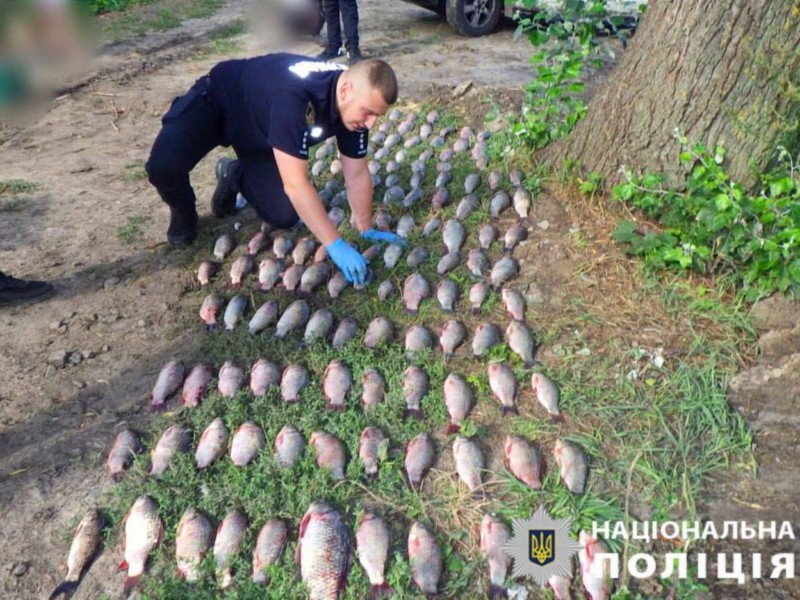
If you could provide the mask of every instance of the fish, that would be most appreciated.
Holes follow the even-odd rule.
[[[268,520],[259,532],[253,552],[253,566],[252,581],[257,584],[269,585],[269,578],[265,570],[272,565],[278,563],[286,545],[288,532],[286,524],[283,520],[273,518]]]
[[[504,449],[505,459],[507,468],[515,477],[534,490],[542,490],[543,461],[536,449],[524,438],[516,435],[508,435],[505,440]]]
[[[555,443],[553,452],[556,462],[560,469],[561,473],[561,480],[571,493],[579,495],[584,493],[589,470],[588,460],[584,452],[577,446],[569,442],[557,438]]]
[[[264,447],[266,442],[264,433],[260,427],[251,422],[245,422],[235,431],[232,439],[230,452],[231,460],[234,466],[241,467],[245,466],[254,460],[260,450]]]
[[[397,244],[389,244],[386,248],[384,255],[384,264],[386,268],[390,270],[394,268],[397,264],[401,256],[403,251],[403,247]]]
[[[352,318],[347,317],[341,321],[334,334],[332,341],[332,346],[335,348],[341,348],[348,344],[351,340],[355,338],[358,332],[358,323]]]
[[[570,561],[569,574],[568,576],[562,576],[555,574],[551,575],[546,585],[551,588],[555,599],[558,600],[572,600],[572,597],[570,589],[572,584],[573,572],[572,561]]]
[[[471,174],[467,175],[464,181],[464,187],[467,194],[473,193],[481,183],[480,175],[476,173]]]
[[[400,181],[398,174],[392,173],[386,176],[384,183],[384,187],[389,188],[399,185]]]
[[[466,232],[462,224],[457,219],[450,219],[444,223],[442,231],[442,239],[449,253],[455,253],[459,251],[465,240],[466,236]]]
[[[341,480],[345,478],[346,454],[346,449],[344,445],[338,438],[324,431],[317,431],[311,434],[309,441],[309,445],[313,447],[315,451],[317,465],[321,468],[329,470],[334,480]]]
[[[504,415],[509,413],[516,414],[520,414],[516,405],[517,387],[517,382],[513,372],[505,363],[492,363],[487,369],[490,388],[501,404],[501,413]]]
[[[247,252],[251,257],[254,257],[269,244],[270,240],[267,234],[258,230],[248,242],[247,247]]]
[[[519,272],[519,264],[515,259],[508,257],[503,257],[495,263],[491,270],[490,277],[491,284],[495,287],[499,287],[506,282],[516,277]]]
[[[288,306],[276,324],[275,338],[282,339],[292,331],[298,328],[305,326],[309,319],[311,314],[311,310],[309,305],[305,300],[301,299],[293,302]]]
[[[419,136],[424,140],[430,136],[432,132],[432,128],[429,123],[425,123],[421,125],[419,132]]]
[[[364,336],[364,345],[370,349],[374,349],[381,345],[390,341],[393,336],[393,325],[386,317],[377,317],[370,323]]]
[[[469,194],[461,199],[456,209],[455,218],[460,221],[467,219],[472,213],[480,207],[480,200],[473,194]]]
[[[559,392],[554,382],[545,375],[541,373],[534,373],[531,378],[531,383],[533,391],[536,395],[538,401],[547,411],[553,421],[558,421],[563,420],[558,407],[559,397]]]
[[[503,586],[508,573],[510,558],[503,548],[509,541],[511,537],[509,529],[503,522],[488,514],[482,518],[480,526],[480,548],[489,568],[489,580],[488,599],[493,600],[507,597]]]
[[[509,228],[504,237],[504,252],[509,255],[519,243],[527,239],[528,235],[528,230],[520,224],[514,224]]]
[[[406,333],[405,340],[405,354],[407,358],[411,359],[428,349],[433,348],[433,338],[429,330],[424,325],[412,325]]]
[[[513,196],[513,206],[520,219],[525,220],[529,219],[529,213],[532,201],[531,195],[525,188],[517,188]]]
[[[455,281],[449,278],[442,278],[437,286],[437,299],[439,302],[441,309],[445,312],[453,312],[455,304],[459,296],[459,288]]]
[[[420,188],[424,182],[424,173],[416,171],[412,173],[412,175],[409,181],[410,186],[414,189]]]
[[[300,567],[302,580],[308,588],[310,600],[336,600],[345,590],[349,568],[351,540],[347,528],[341,515],[326,503],[317,501],[311,505],[301,520],[296,555]]]
[[[490,202],[490,215],[493,220],[498,220],[503,212],[511,205],[511,199],[509,195],[505,190],[502,190],[493,196]]]
[[[266,258],[260,262],[258,278],[259,282],[257,289],[264,291],[268,291],[272,290],[281,277],[284,270],[284,266],[282,261],[270,258]]]
[[[313,313],[307,323],[303,339],[305,344],[309,345],[318,340],[324,340],[329,334],[333,327],[334,318],[333,313],[329,310],[324,308],[318,310]]]
[[[228,234],[224,234],[216,240],[213,250],[213,255],[219,260],[224,260],[231,252],[235,246],[235,243],[232,236]]]
[[[209,520],[196,508],[190,507],[184,512],[178,525],[176,535],[175,548],[178,576],[190,583],[198,582],[201,577],[200,563],[211,546],[213,529]]]
[[[213,549],[218,579],[221,588],[226,589],[233,583],[232,564],[241,547],[247,530],[248,524],[246,517],[237,509],[227,514],[220,523],[217,529]]]
[[[521,186],[524,178],[524,174],[518,169],[513,169],[509,174],[509,179],[510,183],[516,187]]]
[[[461,129],[461,130],[459,134],[459,138],[463,140],[468,140],[473,136],[473,132],[471,128],[467,126],[466,126]]]
[[[489,260],[485,253],[480,249],[473,249],[468,253],[467,260],[467,267],[470,273],[474,276],[480,278],[484,276],[485,272],[489,270],[490,264]]]
[[[316,251],[317,245],[316,241],[310,237],[303,237],[296,244],[292,252],[292,257],[294,264],[304,265],[310,257],[312,257]]]
[[[175,454],[188,451],[191,442],[189,433],[181,424],[173,424],[162,433],[151,454],[151,468],[149,474],[155,477],[159,476],[165,472]]]
[[[453,145],[453,150],[458,153],[465,152],[469,147],[469,141],[462,139],[458,139]]]
[[[118,569],[127,571],[123,592],[126,597],[138,583],[144,573],[148,557],[161,542],[163,531],[163,523],[158,514],[158,507],[150,497],[143,495],[138,498],[127,514],[124,521],[124,536],[123,549],[124,559]]]
[[[406,261],[409,267],[416,269],[426,261],[429,255],[428,251],[423,247],[419,246],[414,248],[408,253]]]
[[[445,403],[450,421],[445,433],[448,435],[458,432],[462,423],[466,418],[475,402],[472,390],[465,380],[459,375],[450,373],[444,382],[443,389],[443,394]]]
[[[439,117],[438,111],[434,110],[433,110],[426,114],[426,122],[432,125],[436,123]]]
[[[402,204],[404,208],[409,208],[415,204],[423,198],[423,192],[421,188],[415,186],[404,198]],[[400,236],[403,237],[407,237],[407,234]]]
[[[365,469],[365,473],[369,479],[374,479],[378,473],[381,448],[385,453],[385,449],[388,444],[388,440],[382,431],[375,427],[367,427],[362,432],[360,437],[359,456]]]
[[[290,364],[284,370],[282,374],[280,388],[281,386],[281,395],[284,401],[288,403],[300,402],[299,392],[310,382],[310,377],[306,368],[297,364]]]
[[[390,232],[393,221],[391,214],[383,211],[378,211],[374,216],[373,220],[376,230]]]
[[[407,238],[412,231],[415,225],[414,219],[409,215],[402,215],[398,221],[396,232],[400,237]]]
[[[331,276],[331,267],[325,262],[316,262],[304,271],[300,280],[300,292],[308,294],[312,294],[329,280]]]
[[[495,191],[499,186],[502,182],[502,176],[499,172],[495,171],[490,171],[488,178],[488,184],[491,191]]]
[[[296,428],[291,425],[287,424],[280,431],[276,437],[275,444],[275,459],[278,465],[284,468],[288,468],[292,467],[298,458],[303,454],[305,446],[305,442],[302,436]]]
[[[388,136],[384,143],[384,148],[389,149],[394,146],[400,143],[402,139],[399,134],[395,133]]]
[[[480,248],[487,251],[496,240],[499,234],[497,228],[490,224],[484,224],[479,228],[478,235]]]
[[[418,314],[420,303],[431,295],[430,285],[425,277],[418,272],[414,272],[405,279],[403,289],[403,302],[405,311],[412,314]]]
[[[408,540],[408,552],[413,581],[424,594],[433,595],[437,593],[439,583],[443,570],[443,561],[441,552],[434,536],[418,522],[414,522],[410,529]]]
[[[243,295],[237,293],[229,302],[226,308],[223,319],[226,331],[232,331],[242,316],[247,305],[247,298]]]
[[[166,403],[169,397],[179,389],[183,383],[185,372],[183,364],[179,361],[172,360],[166,363],[159,373],[158,377],[152,392],[150,409],[152,413],[166,410]]]
[[[461,344],[466,337],[466,329],[459,321],[453,320],[449,320],[443,327],[440,337],[440,344],[446,359],[454,355],[455,351]]]
[[[445,139],[441,136],[437,136],[429,144],[431,148],[438,148],[442,147],[445,143]]]
[[[228,438],[228,431],[221,418],[217,417],[204,431],[198,443],[195,455],[196,467],[201,470],[206,468],[219,458],[225,450]]]
[[[378,286],[377,295],[380,300],[385,301],[390,298],[395,290],[394,285],[390,280],[385,280]]]
[[[323,389],[326,399],[326,407],[330,409],[341,411],[345,411],[345,400],[352,386],[352,376],[350,371],[346,365],[340,360],[334,358],[327,366],[324,372],[323,379]]]
[[[315,253],[313,258],[313,262],[322,262],[326,260],[328,256],[326,248],[324,245],[320,245],[317,249]]]
[[[326,166],[325,162],[321,160],[316,160],[313,165],[311,171],[312,176],[319,177],[323,172]]]
[[[273,244],[273,252],[276,258],[282,261],[285,260],[292,251],[294,247],[294,243],[292,239],[282,235],[274,237]]]
[[[525,301],[523,297],[520,293],[504,287],[501,292],[501,298],[507,311],[513,320],[524,321]]]
[[[427,221],[423,227],[422,233],[423,237],[429,237],[440,228],[441,224],[441,219],[437,217],[433,217]]]
[[[198,281],[201,286],[207,285],[213,277],[217,269],[217,264],[210,261],[204,260],[197,266],[196,275]]]
[[[362,256],[367,263],[371,263],[380,253],[382,248],[380,244],[376,244],[371,246],[362,252]]]
[[[383,201],[384,204],[392,204],[396,202],[400,202],[405,196],[405,192],[403,188],[399,185],[395,185],[388,188],[384,194]]]
[[[479,282],[472,285],[470,289],[469,299],[471,307],[471,311],[474,316],[480,314],[482,305],[488,297],[490,290],[489,286],[483,282]]]
[[[501,333],[499,329],[496,325],[490,323],[482,322],[477,326],[472,342],[472,348],[473,356],[478,357],[485,356],[490,349],[501,342]]]
[[[219,372],[218,383],[218,390],[221,396],[228,398],[232,398],[242,386],[246,377],[244,370],[240,367],[231,361],[226,361],[221,368]]]
[[[429,379],[425,371],[416,365],[411,365],[405,369],[402,379],[402,383],[403,393],[406,400],[407,407],[404,412],[404,416],[413,416],[421,419],[423,415],[421,408],[421,400],[427,394],[429,387]]]
[[[474,493],[478,492],[482,486],[482,474],[485,464],[484,458],[479,446],[472,440],[459,435],[456,438],[453,444],[453,451],[457,473],[462,482]]]
[[[580,531],[579,536],[579,542],[582,547],[578,554],[581,578],[588,600],[609,600],[613,584],[610,571],[610,560],[601,560],[598,555],[611,553],[606,544],[600,539],[594,537],[586,531]]]
[[[514,352],[523,360],[525,368],[531,368],[535,363],[533,356],[536,350],[536,344],[533,335],[528,328],[522,321],[516,320],[512,320],[509,324],[506,330],[506,339],[509,347]]]
[[[389,547],[389,531],[383,520],[373,513],[366,512],[360,517],[356,535],[357,554],[359,561],[367,575],[371,588],[371,598],[375,600],[391,594],[392,589],[385,580],[385,568],[388,557]]]
[[[282,283],[285,289],[289,292],[294,292],[299,288],[302,277],[305,271],[305,267],[301,264],[294,264],[285,270],[282,277]]]
[[[141,443],[138,435],[130,430],[126,428],[117,435],[111,449],[106,463],[109,476],[115,482],[121,480],[125,471],[131,464],[136,454],[140,453],[142,449]]]
[[[449,252],[442,256],[437,264],[437,269],[436,267],[437,274],[442,276],[447,274],[458,266],[461,257],[459,252]]]
[[[431,198],[431,204],[434,211],[438,211],[449,204],[450,200],[449,190],[441,185],[437,186]],[[441,183],[438,178],[436,183]]]
[[[328,282],[328,288],[329,296],[333,299],[338,298],[341,293],[349,284],[341,271],[338,271],[332,275]]]
[[[92,509],[85,514],[76,529],[70,548],[67,561],[67,574],[63,582],[57,586],[48,599],[53,600],[61,596],[68,600],[74,595],[83,574],[93,562],[102,542],[102,531],[105,525],[104,519],[96,510]]]
[[[384,400],[385,396],[385,381],[380,372],[373,368],[367,368],[363,374],[361,381],[363,390],[362,393],[362,403],[368,407],[375,406]]]
[[[251,335],[257,335],[276,321],[279,314],[279,307],[276,300],[268,300],[261,305],[249,322],[248,326],[248,330]]]
[[[241,287],[242,281],[254,268],[254,264],[251,255],[243,255],[236,258],[231,265],[230,278],[230,287],[233,289],[238,289]]]
[[[420,433],[407,444],[405,453],[404,464],[405,475],[409,487],[416,490],[420,489],[422,480],[435,461],[435,448],[432,438],[426,433]]]
[[[259,397],[265,396],[270,387],[279,387],[281,378],[281,372],[277,365],[265,358],[261,358],[252,365],[250,372],[250,388],[254,396]]]

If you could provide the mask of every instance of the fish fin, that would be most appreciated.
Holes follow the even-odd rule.
[[[49,600],[54,600],[63,595],[64,600],[69,600],[75,592],[78,586],[79,581],[64,581],[56,587],[56,588],[49,597]]]
[[[530,217],[528,217],[530,216],[518,219],[519,224],[527,228],[530,228],[532,224],[532,221]]]
[[[166,402],[163,402],[159,403],[151,403],[150,407],[150,411],[154,413],[163,412],[166,410]]]
[[[123,559],[123,561],[119,563],[118,567],[118,571],[126,571],[129,567],[127,561]],[[124,542],[123,545],[124,547]]]
[[[411,309],[407,307],[404,307],[404,312],[409,315],[416,316],[414,315],[418,315],[418,309]]]
[[[186,577],[184,572],[179,568],[176,569],[176,574],[177,578],[181,580],[185,580]]]
[[[423,412],[419,409],[405,409],[403,415],[404,420],[410,416],[411,416],[420,421],[423,417]]]
[[[450,308],[446,308],[442,307],[442,311],[446,313],[453,313],[454,309],[452,307]]]
[[[503,252],[504,256],[509,257],[511,257],[513,253],[513,248],[511,248],[507,246],[505,246],[503,250]]]
[[[479,307],[476,307],[472,308],[471,312],[473,316],[476,316],[481,314],[481,308]]]
[[[115,473],[110,474],[110,477],[113,482],[119,482],[122,478],[124,474],[124,471],[120,471]]]
[[[507,598],[505,589],[501,586],[493,584],[490,584],[488,591],[488,600],[497,600]]]
[[[502,406],[501,409],[501,414],[504,416],[508,414],[519,415],[519,411],[517,407],[515,406],[507,407],[509,406]]]
[[[242,284],[240,283],[236,284],[232,283],[227,287],[232,290],[237,291],[240,289]]]
[[[450,435],[454,433],[456,433],[460,431],[460,424],[450,423],[447,427],[445,431],[445,435]]]
[[[386,596],[391,595],[393,591],[391,587],[385,582],[379,585],[371,585],[371,596],[372,600],[377,600]]]
[[[216,331],[219,327],[218,323],[214,323],[210,324],[207,324],[207,332],[211,333],[212,332]]]
[[[558,423],[563,424],[566,422],[564,417],[563,415],[559,413],[560,414],[550,414],[550,418],[553,423]]]
[[[524,367],[527,369],[533,368],[539,362],[534,359],[532,359],[529,361],[524,362]]]

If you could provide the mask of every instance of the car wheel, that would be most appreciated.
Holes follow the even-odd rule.
[[[446,19],[453,30],[462,35],[470,37],[482,36],[492,32],[498,24],[503,8],[503,0],[447,0],[446,9]]]

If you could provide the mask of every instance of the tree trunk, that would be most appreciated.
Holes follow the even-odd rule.
[[[611,181],[619,181],[619,167],[626,166],[634,172],[663,172],[673,186],[684,180],[679,160],[679,146],[673,137],[676,129],[691,142],[702,142],[710,149],[721,143],[728,150],[725,165],[732,177],[748,186],[757,181],[757,173],[767,168],[777,155],[776,147],[783,144],[797,158],[800,111],[800,2],[794,0],[651,0],[639,27],[609,84],[592,99],[586,117],[580,121],[568,138],[548,149],[549,157],[558,160],[568,157],[579,160],[586,170],[598,172]]]

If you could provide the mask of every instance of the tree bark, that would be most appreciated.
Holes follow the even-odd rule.
[[[778,145],[785,145],[797,158],[800,112],[800,0],[651,0],[639,27],[609,84],[591,100],[586,117],[579,122],[569,137],[547,150],[548,157],[558,161],[568,157],[579,161],[586,170],[598,172],[612,182],[620,180],[619,169],[624,165],[634,172],[663,172],[671,185],[679,185],[685,178],[679,160],[679,146],[673,136],[676,129],[692,143],[703,142],[710,150],[720,143],[728,149],[725,165],[733,179],[752,186],[757,180],[757,175],[775,160]]]

